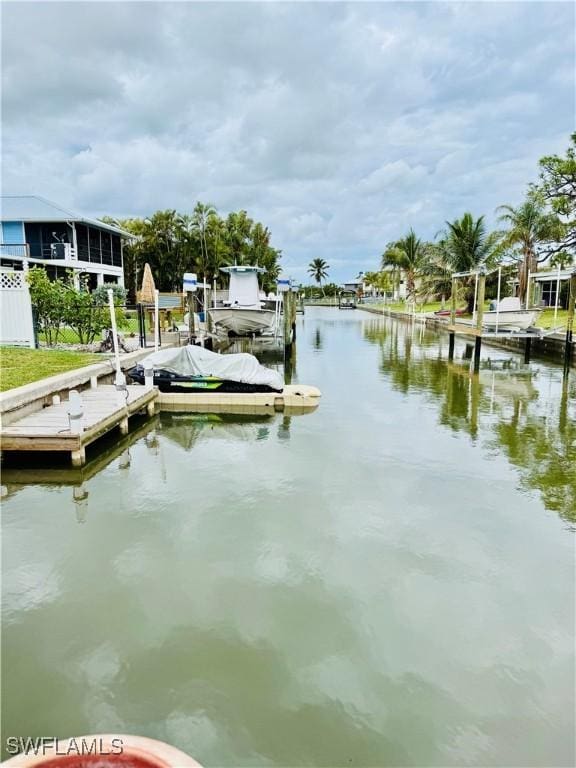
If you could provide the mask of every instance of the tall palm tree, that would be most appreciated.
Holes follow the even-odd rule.
[[[426,245],[417,236],[411,228],[407,236],[388,246],[382,257],[382,267],[392,266],[396,269],[401,270],[405,273],[408,298],[413,299],[416,293],[416,281],[425,264]]]
[[[318,284],[322,290],[324,296],[324,291],[322,287],[322,280],[325,280],[328,276],[329,266],[325,260],[321,258],[315,258],[309,265],[308,272]]]
[[[500,212],[499,221],[504,223],[508,227],[501,235],[501,243],[503,248],[515,248],[519,250],[521,257],[518,267],[519,295],[521,299],[526,298],[528,278],[529,273],[534,273],[538,266],[538,257],[537,253],[538,245],[546,242],[550,242],[561,236],[560,230],[561,226],[557,217],[545,211],[544,204],[536,196],[532,195],[526,201],[516,208],[510,205],[503,205],[496,210]]]
[[[490,268],[496,264],[501,252],[499,233],[488,233],[484,221],[484,215],[475,220],[471,213],[466,212],[461,218],[451,222],[446,222],[447,228],[443,234],[438,246],[441,250],[442,259],[451,272],[461,272],[476,271],[483,267]],[[467,307],[469,313],[474,312],[474,292],[471,287],[472,279],[465,280]]]
[[[210,223],[217,215],[216,208],[211,204],[204,204],[198,201],[194,208],[191,220],[191,226],[193,231],[197,234],[200,245],[200,259],[199,266],[204,277],[209,274],[211,260],[208,253],[207,236],[207,231]]]

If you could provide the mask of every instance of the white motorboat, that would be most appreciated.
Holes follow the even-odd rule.
[[[228,335],[243,336],[274,332],[277,314],[273,309],[262,308],[257,275],[265,270],[254,266],[233,266],[220,269],[230,275],[230,281],[228,299],[223,306],[210,308],[208,312],[216,331],[225,331]]]
[[[521,303],[519,297],[508,297],[501,300],[495,310],[488,311],[483,314],[483,326],[488,329],[492,330],[513,331],[517,332],[526,330],[535,324],[541,312],[539,309],[522,309]]]

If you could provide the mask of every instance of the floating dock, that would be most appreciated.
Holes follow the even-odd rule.
[[[152,417],[158,404],[159,410],[198,413],[255,414],[281,412],[294,415],[308,413],[316,409],[320,402],[321,392],[316,387],[305,385],[286,385],[282,392],[254,393],[223,393],[213,392],[167,393],[135,384],[119,391],[114,385],[101,385],[81,391],[82,415],[80,419],[81,431],[77,433],[71,429],[70,401],[66,400],[25,414],[3,427],[0,433],[1,450],[7,452],[26,451],[69,452],[73,467],[83,467],[86,461],[86,447],[111,430],[118,427],[122,435],[127,435],[129,426],[128,418],[144,409]]]
[[[285,386],[282,392],[247,393],[190,392],[182,393],[159,392],[157,400],[160,410],[198,412],[255,413],[274,411],[308,412],[315,409],[319,404],[321,396],[320,390],[314,386],[293,384]]]
[[[90,389],[83,390],[81,394],[82,404],[81,431],[77,433],[71,431],[70,402],[66,401],[52,405],[24,416],[3,428],[0,433],[2,451],[47,451],[70,452],[73,466],[82,466],[86,460],[85,448],[111,429],[118,427],[123,435],[128,432],[128,417],[146,408],[151,416],[154,412],[154,402],[158,393],[155,388],[146,388],[139,385],[130,385],[124,390],[118,390],[112,385],[101,385]]]

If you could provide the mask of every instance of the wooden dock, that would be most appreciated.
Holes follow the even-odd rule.
[[[118,426],[122,434],[128,433],[128,420],[130,416],[144,409],[151,415],[154,411],[154,402],[158,394],[156,389],[145,388],[139,385],[130,385],[124,390],[118,390],[112,385],[102,385],[81,391],[83,415],[81,419],[82,431],[78,435],[70,430],[69,401],[65,401],[34,412],[1,429],[0,438],[2,451],[45,451],[70,452],[73,466],[82,466],[86,460],[85,450],[87,446],[112,429]]]

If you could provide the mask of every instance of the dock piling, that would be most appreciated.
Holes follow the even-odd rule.
[[[484,270],[481,270],[478,274],[477,299],[476,308],[476,326],[478,333],[475,339],[474,358],[474,373],[478,373],[480,365],[480,360],[482,341],[482,328],[484,307],[486,275]]]
[[[567,376],[570,368],[572,353],[574,316],[576,307],[576,269],[571,276],[570,282],[569,297],[568,312],[565,343],[564,362],[564,371]]]
[[[449,336],[448,358],[451,362],[452,361],[454,357],[455,341],[455,333],[450,331]]]

